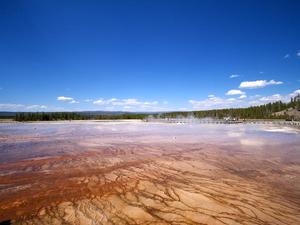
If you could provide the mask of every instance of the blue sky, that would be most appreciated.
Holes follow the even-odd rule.
[[[273,1],[228,1],[159,0],[115,1],[73,1],[5,0],[0,2],[0,111],[49,111],[72,110],[109,110],[142,111],[185,110],[250,106],[280,100],[287,101],[292,96],[300,92],[300,1],[279,0]]]

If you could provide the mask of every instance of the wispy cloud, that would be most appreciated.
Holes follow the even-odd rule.
[[[242,91],[237,89],[233,89],[228,91],[227,91],[226,95],[243,95],[246,93]]]
[[[7,103],[4,103],[0,104],[0,111],[42,111],[47,109],[48,107],[44,105],[27,105],[21,104]]]
[[[73,98],[72,97],[60,96],[56,98],[58,99],[56,100],[66,102],[73,104],[74,103],[80,103]]]
[[[144,111],[153,110],[159,110],[163,109],[159,106],[159,102],[157,101],[141,101],[137,99],[133,98],[123,99],[114,98],[108,99],[102,99],[103,98],[93,101],[93,104],[100,106],[107,107],[105,108],[109,107],[111,109],[115,109],[115,107],[122,110],[146,110]],[[166,102],[162,103],[165,104],[165,103]]]
[[[143,102],[133,98],[127,99],[122,99],[112,98],[110,99],[106,99],[108,100],[103,99],[99,99],[93,102],[93,104],[100,105],[105,105],[122,106],[141,106],[145,107],[153,105],[157,105],[158,103],[158,101],[154,101],[150,102],[145,101]]]
[[[273,95],[267,96],[251,96],[251,97],[248,103],[250,105],[248,106],[253,106],[265,104],[274,102],[279,101],[287,102],[289,99],[288,95],[274,94]]]
[[[44,105],[30,105],[26,107],[26,109],[31,110],[46,110],[48,107]]]
[[[22,104],[7,103],[3,103],[1,104],[0,105],[0,110],[8,111],[6,110],[11,111],[9,110],[13,111],[17,110],[25,106]]]
[[[233,98],[223,98],[212,95],[209,95],[207,99],[201,100],[189,100],[189,103],[192,105],[193,109],[202,110],[209,109],[224,108],[233,107],[237,107],[243,102],[239,99]]]
[[[255,81],[247,81],[241,82],[239,88],[247,88],[252,89],[257,88],[261,88],[272,85],[279,85],[284,83],[281,81],[269,80],[271,81],[263,80],[257,80]]]
[[[261,102],[273,102],[283,100],[283,96],[279,94],[274,94],[270,96],[266,96],[259,99]]]
[[[281,101],[286,102],[290,101],[290,98],[300,94],[300,89],[299,89],[287,94],[275,94],[267,96],[256,95],[247,97],[246,95],[242,95],[237,98],[224,98],[211,95],[207,98],[203,100],[189,100],[189,102],[192,106],[193,109],[198,110],[216,109],[225,108],[231,108],[246,107],[264,104],[271,102]]]
[[[284,57],[284,59],[287,59],[291,57],[291,55],[290,54],[286,54]],[[296,56],[300,57],[300,51],[299,49],[296,53]]]
[[[236,78],[240,76],[241,75],[235,74],[233,74],[228,77],[230,78]]]
[[[290,94],[290,97],[294,97],[300,94],[300,89],[298,89],[296,90]]]

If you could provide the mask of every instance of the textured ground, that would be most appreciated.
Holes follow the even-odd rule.
[[[34,123],[28,124],[8,123],[0,124],[0,221],[11,219],[14,224],[300,224],[300,133],[295,129],[257,125],[160,124],[137,122],[64,122],[62,123]]]

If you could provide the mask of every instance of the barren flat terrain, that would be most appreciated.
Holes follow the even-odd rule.
[[[80,121],[76,122],[20,123],[0,123],[0,221],[9,220],[14,224],[290,224],[300,224],[300,134],[298,129],[268,125],[234,124],[178,124],[148,123],[137,121],[102,122],[98,121]]]

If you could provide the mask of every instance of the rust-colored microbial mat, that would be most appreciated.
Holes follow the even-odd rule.
[[[10,220],[14,224],[190,224],[300,224],[300,135],[298,129],[268,125],[238,124],[234,125],[218,124],[176,124],[148,123],[136,121],[104,122],[91,121],[75,122],[23,123],[0,123],[0,221]]]

